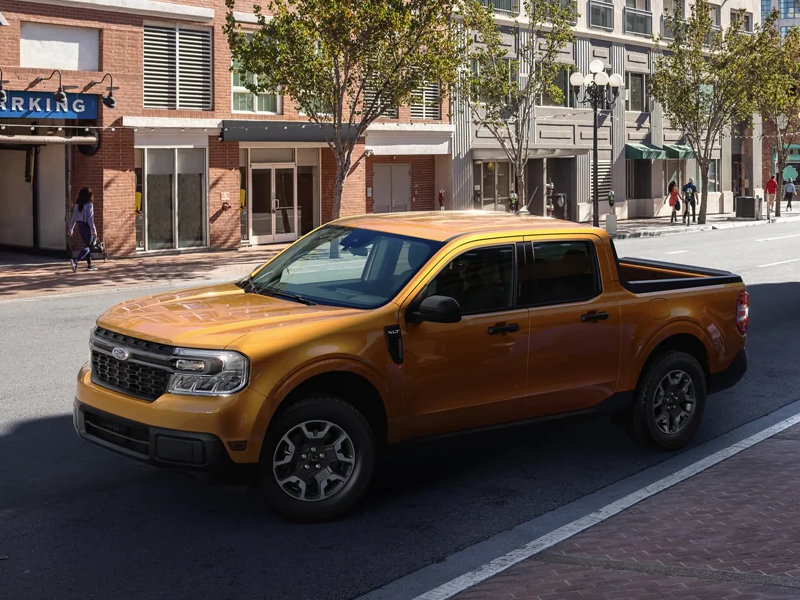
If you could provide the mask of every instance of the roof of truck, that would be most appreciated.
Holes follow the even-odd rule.
[[[510,235],[530,234],[539,235],[546,233],[585,233],[601,231],[588,225],[553,218],[490,212],[476,210],[472,211],[419,211],[398,213],[368,214],[338,219],[332,223],[355,227],[384,231],[395,234],[444,242],[459,237],[473,235],[506,233]]]

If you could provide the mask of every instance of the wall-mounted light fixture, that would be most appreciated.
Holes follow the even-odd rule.
[[[51,75],[46,78],[36,78],[34,81],[34,85],[50,79],[57,73],[59,78],[59,85],[57,91],[53,93],[53,97],[57,103],[62,104],[66,104],[67,98],[62,81],[62,73],[58,70],[54,70]]]
[[[7,101],[7,93],[2,86],[6,83],[9,83],[9,81],[3,79],[3,71],[0,67],[0,105],[5,105]]]
[[[110,73],[106,73],[101,80],[97,81],[92,81],[89,83],[89,87],[101,84],[106,78],[110,78],[110,84],[107,89],[108,91],[108,95],[102,98],[102,102],[107,108],[112,109],[116,109],[116,100],[113,95],[113,90],[118,88],[113,87],[113,77]]]

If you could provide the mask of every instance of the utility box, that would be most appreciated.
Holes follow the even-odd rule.
[[[739,196],[736,200],[736,218],[757,219],[761,219],[761,208],[762,200],[747,196]]]

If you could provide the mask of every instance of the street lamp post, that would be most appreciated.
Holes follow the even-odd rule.
[[[570,77],[570,84],[575,94],[577,101],[582,104],[591,104],[594,113],[593,128],[593,225],[599,228],[599,201],[598,178],[598,109],[603,105],[613,106],[623,82],[622,77],[618,74],[614,73],[609,76],[604,70],[602,60],[593,60],[589,66],[590,73],[586,75],[575,71]],[[579,96],[581,86],[585,86],[583,97]]]

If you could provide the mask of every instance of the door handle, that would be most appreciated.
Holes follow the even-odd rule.
[[[515,332],[519,330],[519,324],[515,323],[504,325],[498,325],[492,326],[488,328],[488,334],[493,335],[501,333],[511,333]]]
[[[276,198],[274,199],[273,200],[273,208],[272,212],[275,213],[276,213],[279,205],[279,202],[277,198]]]
[[[581,322],[593,322],[608,319],[609,315],[608,312],[603,311],[603,312],[592,311],[581,315]]]

